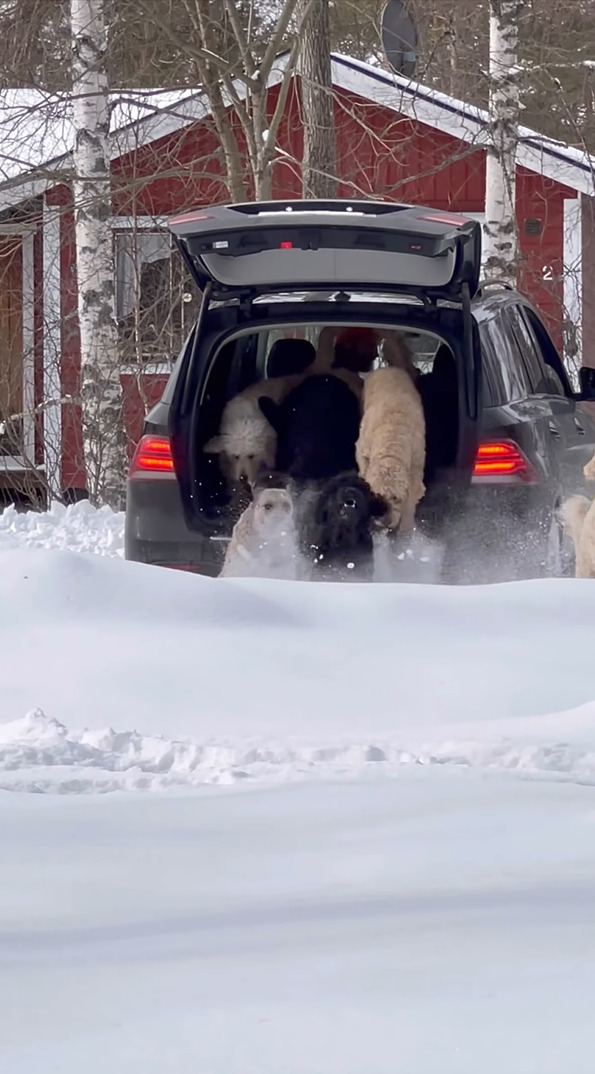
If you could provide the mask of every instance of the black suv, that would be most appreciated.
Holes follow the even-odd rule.
[[[256,380],[302,372],[313,356],[319,332],[328,325],[396,330],[404,336],[418,370],[427,432],[426,494],[418,509],[417,528],[444,547],[443,580],[466,581],[559,574],[570,568],[557,511],[565,496],[583,488],[582,467],[595,453],[595,425],[580,403],[595,398],[585,369],[582,395],[574,392],[562,362],[539,314],[520,294],[503,286],[480,285],[481,225],[463,216],[423,207],[378,202],[337,200],[255,203],[202,209],[172,218],[169,226],[203,296],[198,319],[177,361],[160,402],[149,413],[130,468],[126,512],[126,558],[216,576],[238,512],[217,458],[203,449],[217,432],[225,402]]]

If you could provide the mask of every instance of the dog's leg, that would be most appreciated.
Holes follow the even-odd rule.
[[[575,578],[579,579],[583,579],[589,577],[584,564],[583,563],[581,557],[577,556],[575,564]]]
[[[585,466],[583,472],[586,479],[591,481],[595,481],[595,455]]]

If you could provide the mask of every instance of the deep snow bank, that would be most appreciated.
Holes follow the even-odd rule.
[[[570,581],[533,582],[474,588],[374,585],[328,585],[207,579],[97,556],[23,550],[0,554],[0,722],[12,724],[0,729],[0,786],[81,790],[270,778],[277,780],[319,774],[388,770],[411,761],[455,762],[551,771],[582,780],[595,779],[595,664],[592,659],[595,583]]]
[[[31,512],[17,512],[12,506],[0,513],[0,551],[24,547],[44,549],[58,549],[112,556],[123,556],[124,514],[115,512],[106,506],[95,510],[87,500],[68,507],[55,502],[49,511],[41,513]]]

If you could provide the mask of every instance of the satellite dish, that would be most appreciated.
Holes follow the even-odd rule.
[[[381,37],[384,50],[387,60],[394,72],[407,78],[412,78],[415,72],[417,57],[417,31],[413,20],[407,11],[402,0],[388,0],[384,8],[381,21]]]

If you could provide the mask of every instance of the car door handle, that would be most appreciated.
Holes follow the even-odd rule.
[[[548,427],[550,432],[554,437],[559,438],[560,434],[559,430],[554,422],[549,422]]]
[[[575,417],[574,422],[577,431],[579,435],[584,436],[585,434],[585,430],[584,428],[576,418]]]

